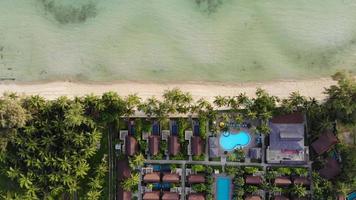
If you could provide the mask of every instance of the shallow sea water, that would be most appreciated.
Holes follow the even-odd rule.
[[[223,4],[219,5],[215,11],[210,13],[198,6],[194,0],[80,0],[76,1],[66,0],[0,0],[0,78],[14,78],[18,81],[63,80],[95,81],[133,80],[156,81],[205,81],[238,82],[285,79],[300,79],[327,76],[338,70],[344,69],[356,72],[356,0],[300,0],[296,1],[284,0],[223,0]],[[62,22],[63,18],[71,20],[69,15],[77,16],[70,22]],[[52,2],[52,8],[46,7],[44,2]],[[87,18],[83,17],[87,11],[92,13]]]

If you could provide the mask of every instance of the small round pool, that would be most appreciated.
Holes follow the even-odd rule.
[[[236,133],[230,132],[224,132],[220,135],[219,142],[221,148],[225,151],[232,151],[237,148],[242,148],[248,145],[251,139],[249,133],[248,133],[244,131],[241,131]]]

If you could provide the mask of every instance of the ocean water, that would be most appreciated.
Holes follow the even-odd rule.
[[[296,1],[284,0],[224,0],[211,11],[207,11],[206,6],[197,4],[195,0],[13,0],[0,0],[0,79],[12,78],[19,81],[62,80],[95,81],[137,80],[141,81],[206,81],[235,82],[258,81],[282,79],[300,79],[327,76],[341,69],[356,71],[356,0],[300,0]]]

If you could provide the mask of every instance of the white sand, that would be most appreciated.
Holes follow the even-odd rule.
[[[86,83],[60,82],[38,83],[9,83],[4,82],[0,83],[0,93],[10,91],[28,95],[41,95],[48,99],[52,99],[64,95],[71,97],[76,96],[80,96],[92,93],[98,95],[108,91],[114,91],[123,96],[136,93],[137,94],[144,99],[153,96],[160,97],[165,89],[171,89],[177,87],[184,91],[190,92],[196,100],[203,97],[211,101],[214,96],[221,95],[225,96],[234,95],[244,92],[249,96],[253,98],[256,88],[262,88],[266,90],[271,94],[282,98],[287,96],[294,91],[298,91],[303,95],[322,100],[325,96],[323,92],[325,88],[336,83],[336,82],[329,78],[320,78],[322,79],[305,80],[264,82],[258,83],[245,83],[235,84],[213,83],[170,83],[128,82],[107,83],[103,84],[95,83],[90,84]]]

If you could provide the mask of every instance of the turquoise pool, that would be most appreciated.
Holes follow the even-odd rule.
[[[227,132],[223,132],[221,135],[219,140],[220,146],[224,151],[231,151],[235,149],[236,148],[242,148],[249,144],[249,143],[251,139],[249,133],[248,133],[244,131],[241,131],[237,133]]]
[[[356,200],[356,191],[355,191],[351,193],[347,196],[347,200]]]
[[[218,176],[216,182],[216,199],[219,200],[230,200],[231,198],[231,178],[224,176]]]

